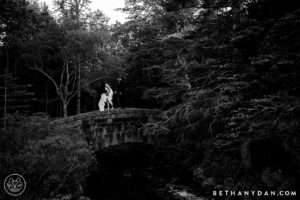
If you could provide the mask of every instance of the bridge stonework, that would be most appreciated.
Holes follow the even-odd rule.
[[[143,125],[152,120],[160,115],[161,111],[157,110],[147,109],[143,109],[129,108],[127,109],[119,109],[107,110],[102,112],[98,111],[94,111],[52,121],[51,124],[57,126],[62,126],[70,128],[75,128],[84,133],[86,139],[89,144],[94,146],[95,150],[107,147],[124,143],[133,142],[141,142],[152,143],[152,137],[143,135],[145,130]]]

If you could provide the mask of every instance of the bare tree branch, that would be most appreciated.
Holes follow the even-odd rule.
[[[102,76],[98,78],[91,81],[87,83],[89,85],[95,82],[104,78],[111,78],[111,76]]]
[[[58,94],[59,92],[59,88],[57,84],[53,78],[47,73],[43,70],[43,64],[44,63],[40,62],[41,66],[39,68],[35,63],[34,67],[31,67],[28,63],[28,59],[29,55],[25,55],[26,57],[26,66],[31,69],[38,71],[47,77],[54,85],[57,91]]]
[[[68,104],[72,98],[73,99],[78,93],[78,91],[76,91],[68,98],[67,103]]]

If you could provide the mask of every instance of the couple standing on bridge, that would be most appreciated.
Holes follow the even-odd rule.
[[[98,104],[99,110],[101,112],[105,110],[105,105],[107,105],[107,110],[112,109],[114,108],[113,104],[114,105],[113,99],[116,99],[115,104],[116,102],[119,107],[124,107],[124,97],[123,99],[125,89],[124,82],[122,79],[123,78],[117,78],[117,84],[116,91],[114,92],[109,84],[102,81],[101,82],[101,90],[100,88],[101,97]],[[112,98],[115,97],[117,98]]]

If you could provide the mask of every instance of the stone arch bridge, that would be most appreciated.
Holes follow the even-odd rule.
[[[129,108],[126,109],[120,109],[106,110],[102,112],[98,111],[93,111],[61,119],[58,119],[50,122],[52,125],[70,128],[75,128],[84,134],[86,139],[88,143],[95,146],[95,150],[107,147],[124,143],[135,142],[139,142],[152,143],[153,138],[150,136],[144,136],[144,125],[154,119],[160,116],[161,112],[160,110],[147,109]]]

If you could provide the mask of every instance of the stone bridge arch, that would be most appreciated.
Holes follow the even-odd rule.
[[[144,136],[144,127],[143,125],[152,120],[160,115],[161,111],[160,110],[146,109],[129,108],[125,109],[118,109],[108,110],[101,112],[97,111],[93,111],[61,119],[55,120],[50,123],[53,125],[79,129],[84,134],[86,139],[89,144],[94,146],[96,150],[107,147],[125,143],[140,142],[148,143],[152,143],[153,139],[149,136]]]

